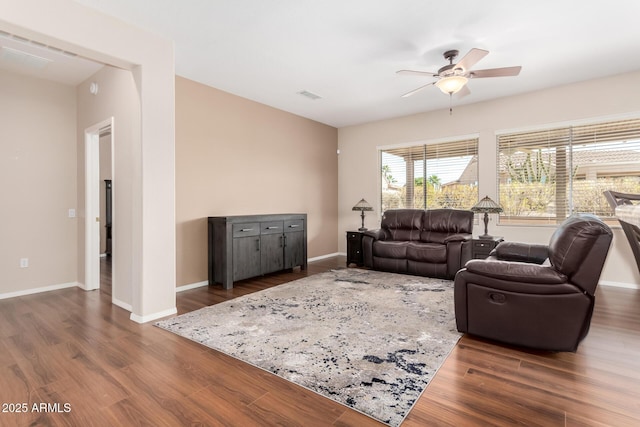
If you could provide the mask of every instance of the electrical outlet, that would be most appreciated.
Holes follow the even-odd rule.
[[[29,262],[28,258],[21,258],[20,261],[20,268],[27,268],[29,266]]]
[[[76,213],[75,209],[69,209],[68,212],[68,217],[70,218],[74,218],[76,217]]]

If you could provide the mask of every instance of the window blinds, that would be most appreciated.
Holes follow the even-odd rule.
[[[405,208],[417,208],[421,209],[447,207],[467,209],[477,202],[477,162],[478,138],[457,141],[392,148],[380,150],[381,174],[381,200],[382,212],[388,209]]]
[[[498,149],[498,180],[500,203],[504,210],[500,218],[508,223],[558,223],[574,212],[592,213],[601,216],[612,216],[611,211],[602,193],[608,189],[624,192],[640,192],[640,119],[628,120],[501,135],[497,137]]]

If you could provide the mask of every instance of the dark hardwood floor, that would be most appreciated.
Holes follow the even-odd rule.
[[[111,304],[107,288],[92,293],[73,288],[0,301],[0,426],[139,426],[375,426],[380,424],[365,416],[270,374],[148,324],[140,325],[129,320],[129,313]],[[575,353],[543,353],[502,346],[467,336],[463,337],[404,422],[403,427],[448,425],[627,426],[640,426],[640,291],[600,286],[590,333]],[[344,266],[344,256],[310,263],[308,270],[276,274],[237,283],[234,289],[226,291],[218,287],[205,287],[179,293],[177,298],[178,312],[183,313],[333,268]]]

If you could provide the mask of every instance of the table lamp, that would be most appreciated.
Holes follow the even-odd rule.
[[[363,198],[351,209],[354,211],[361,211],[362,225],[360,229],[357,231],[364,231],[368,230],[364,226],[365,211],[373,211],[373,207]]]
[[[486,196],[470,209],[476,213],[484,213],[484,235],[479,236],[480,239],[490,239],[493,237],[488,234],[488,213],[499,213],[503,211],[500,205],[499,205],[487,196]]]

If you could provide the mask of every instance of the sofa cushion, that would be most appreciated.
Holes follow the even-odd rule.
[[[510,281],[545,284],[562,284],[567,282],[567,277],[560,273],[550,266],[514,261],[496,261],[475,259],[467,262],[465,266],[468,272],[477,274],[486,277]]]
[[[434,263],[447,263],[447,248],[445,244],[414,242],[409,242],[407,246],[406,255],[408,260],[421,262]]]
[[[572,276],[581,267],[585,257],[595,242],[601,235],[606,234],[611,235],[610,229],[597,218],[591,221],[588,215],[583,214],[570,217],[561,224],[552,235],[549,245],[549,259],[552,265],[560,272],[568,276]]]
[[[424,211],[423,230],[427,231],[438,232],[449,234],[462,233],[472,233],[473,227],[473,221],[474,215],[472,211],[465,210],[445,209],[432,209]]]
[[[408,242],[404,241],[376,241],[373,245],[373,255],[376,257],[387,258],[402,259],[406,258],[407,254],[407,248]]]
[[[381,223],[381,228],[385,231],[386,240],[409,241],[419,240],[422,227],[423,211],[414,209],[395,209],[386,211],[383,216]]]
[[[424,242],[436,243],[441,245],[446,243],[446,240],[449,235],[448,233],[442,232],[426,231],[422,231],[421,236],[421,241]]]

